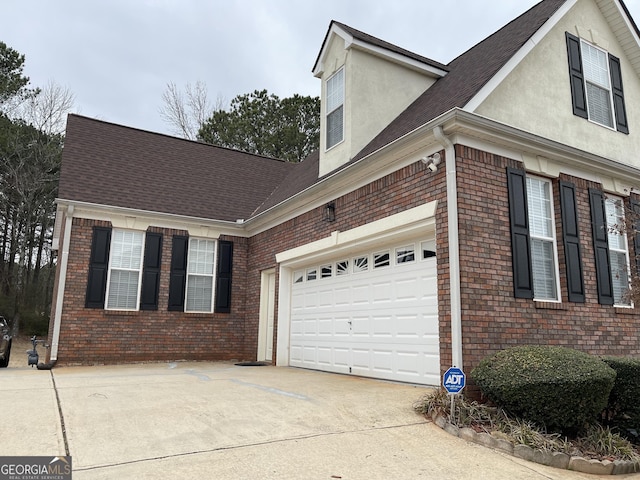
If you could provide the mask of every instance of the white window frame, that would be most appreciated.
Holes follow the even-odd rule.
[[[557,245],[554,208],[553,199],[553,186],[550,180],[544,178],[527,175],[527,197],[529,220],[529,228],[531,244],[531,257],[534,292],[534,300],[538,301],[555,302],[560,302],[561,298],[559,276],[559,269],[557,251]],[[540,296],[540,291],[536,292],[536,254],[534,248],[534,243],[543,243],[551,246],[553,264],[551,274],[554,277],[546,277],[545,282],[553,281],[554,285],[552,286],[553,296]],[[535,226],[535,214],[533,206],[533,195],[531,195],[531,182],[538,182],[548,186],[547,192],[549,196],[543,199],[548,205],[547,220],[550,224],[547,235],[537,232]],[[546,218],[540,218],[544,221]]]
[[[618,197],[607,196],[605,200],[605,208],[607,217],[608,239],[610,262],[610,268],[614,297],[614,305],[622,307],[630,307],[632,306],[629,300],[624,300],[625,293],[629,290],[631,285],[629,276],[630,270],[630,263],[628,245],[628,241],[625,230],[625,212],[623,199]],[[623,272],[614,269],[613,255],[619,256],[624,254],[624,268],[627,270]],[[627,274],[623,277],[621,274]]]
[[[615,114],[611,81],[611,74],[609,66],[609,57],[608,52],[580,38],[581,44],[581,53],[583,68],[583,73],[585,85],[585,93],[587,104],[588,120],[609,129],[616,130],[615,119]],[[608,111],[610,124],[604,123],[592,116],[593,96],[589,94],[589,84],[607,92],[608,102]],[[588,67],[594,63],[588,60],[588,53],[593,50],[597,53],[604,55],[604,65],[597,65],[602,69],[604,66],[603,78],[599,80],[594,76],[590,74],[592,70]],[[602,80],[606,80],[604,84]]]
[[[325,124],[325,149],[329,150],[344,141],[345,133],[344,111],[345,89],[345,71],[343,66],[326,80],[326,101]],[[330,144],[330,139],[331,125],[329,120],[332,114],[341,108],[342,113],[340,137]]]
[[[188,243],[187,266],[185,292],[185,313],[212,313],[214,310],[215,300],[216,270],[218,250],[218,244],[216,240],[204,238],[193,237],[189,237]],[[190,296],[190,287],[199,279],[211,278],[210,301],[209,309],[193,308],[190,304],[193,300],[193,292]],[[203,251],[198,248],[196,253],[196,241],[199,247],[203,241],[206,246],[212,243],[213,247],[211,266],[211,271],[208,270],[209,263],[206,259],[208,253],[206,249]],[[194,255],[200,255],[200,259],[194,258]],[[202,255],[205,256],[205,260],[202,259]]]
[[[140,304],[141,285],[146,235],[144,231],[139,231],[123,229],[113,229],[112,231],[109,258],[109,264],[105,297],[105,310],[138,311]],[[112,290],[115,285],[111,285],[114,278],[114,272],[126,272],[137,273],[137,281],[135,305],[128,306],[124,306],[120,303],[110,304]],[[130,239],[139,238],[139,245],[125,244],[125,240],[128,235]],[[117,256],[118,250],[122,251],[123,255]],[[116,261],[120,257],[122,261]],[[135,251],[139,248],[139,252]]]

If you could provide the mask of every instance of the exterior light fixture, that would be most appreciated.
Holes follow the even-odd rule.
[[[433,172],[437,171],[437,167],[441,161],[441,157],[439,153],[434,153],[433,155],[426,157],[424,157],[420,159],[423,164],[425,164],[430,171]]]
[[[324,221],[331,222],[335,221],[335,203],[333,202],[329,202],[331,203],[326,204],[324,208],[323,217]]]

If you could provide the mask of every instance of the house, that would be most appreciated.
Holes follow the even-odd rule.
[[[569,346],[596,354],[640,355],[640,311],[625,296],[640,250],[640,238],[611,230],[640,199],[636,192],[640,180],[640,32],[621,0],[544,0],[446,65],[403,49],[338,22],[331,22],[312,71],[321,81],[321,143],[317,152],[297,165],[73,115],[69,117],[62,166],[54,247],[59,254],[49,336],[52,360],[65,364],[190,360],[255,360],[341,373],[433,385],[439,384],[442,372],[453,365],[469,371],[486,355],[517,344],[548,344]]]

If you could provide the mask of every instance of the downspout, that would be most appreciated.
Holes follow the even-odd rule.
[[[435,138],[445,149],[446,184],[447,196],[448,245],[449,249],[450,289],[451,319],[451,335],[452,363],[453,367],[463,368],[462,345],[461,307],[460,276],[459,234],[458,221],[457,188],[455,147],[449,138],[445,135],[442,126],[436,126],[433,131]]]
[[[65,217],[64,233],[62,241],[59,268],[59,280],[56,299],[56,308],[54,314],[54,324],[51,349],[50,364],[57,361],[58,346],[61,326],[61,322],[67,271],[72,224],[74,209],[74,205],[68,205]]]

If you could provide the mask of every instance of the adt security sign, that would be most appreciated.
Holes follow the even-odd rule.
[[[450,367],[445,373],[443,377],[443,385],[447,392],[453,394],[457,394],[465,387],[466,377],[463,371],[459,368],[455,367]]]

